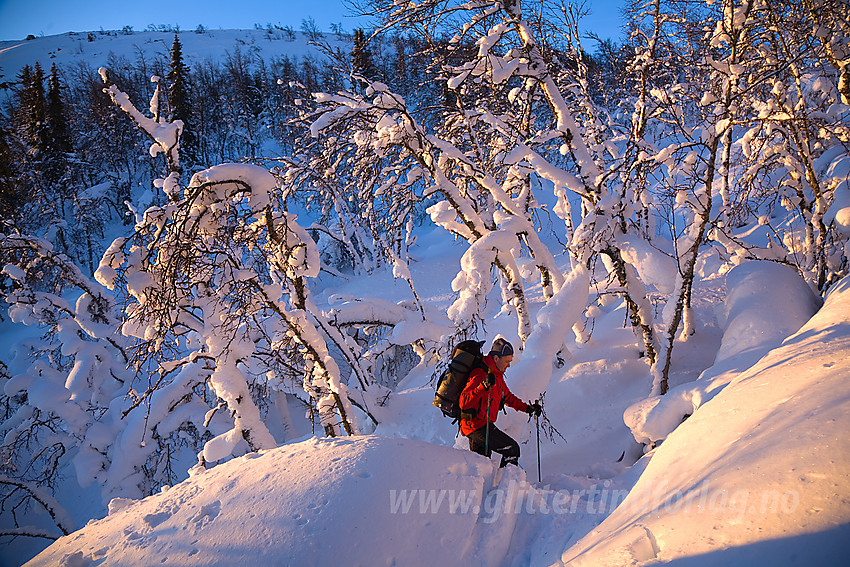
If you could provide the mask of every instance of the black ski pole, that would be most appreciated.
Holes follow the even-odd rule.
[[[538,482],[540,483],[542,482],[541,477],[541,470],[540,447],[539,424],[539,415],[536,414],[535,416],[537,435],[537,454]]]
[[[489,411],[491,399],[491,392],[492,384],[489,389],[487,387],[488,394],[487,398],[486,417],[485,442],[485,455],[490,459],[489,444]],[[485,375],[485,381],[487,378]]]

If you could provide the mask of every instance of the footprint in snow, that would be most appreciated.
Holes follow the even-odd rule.
[[[214,520],[220,513],[221,509],[221,505],[220,501],[215,501],[202,507],[198,513],[192,520],[192,521],[198,529],[203,528]]]
[[[166,511],[149,514],[143,517],[144,522],[149,526],[153,528],[157,526],[166,520],[171,517],[171,513]]]

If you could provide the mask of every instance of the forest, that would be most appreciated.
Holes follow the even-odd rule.
[[[629,0],[625,15],[627,39],[622,45],[579,34],[581,7],[549,0],[397,1],[371,0],[358,7],[375,21],[372,29],[309,35],[318,56],[261,58],[246,48],[193,67],[184,61],[181,38],[204,30],[174,32],[171,48],[153,60],[122,56],[69,68],[34,61],[2,85],[0,117],[0,254],[2,258],[3,324],[32,328],[0,370],[0,499],[17,523],[0,534],[51,539],[69,532],[62,503],[52,491],[64,474],[74,474],[81,486],[96,483],[104,499],[144,497],[187,477],[189,467],[206,467],[280,444],[266,424],[296,400],[318,432],[329,437],[369,434],[378,426],[399,382],[413,369],[428,369],[436,378],[453,344],[481,333],[494,311],[511,320],[533,392],[542,392],[572,346],[593,341],[594,318],[613,304],[624,304],[637,356],[652,376],[646,395],[664,396],[675,371],[673,352],[700,329],[692,303],[694,283],[712,264],[732,266],[763,259],[792,267],[821,297],[848,272],[850,220],[850,15],[844,0]],[[422,225],[438,226],[465,246],[458,273],[448,275],[455,295],[446,314],[419,295],[412,248]],[[325,277],[367,277],[384,270],[409,285],[409,300],[395,303],[376,297],[339,298],[332,306],[314,300]],[[18,521],[31,506],[48,510],[56,529],[40,530]]]

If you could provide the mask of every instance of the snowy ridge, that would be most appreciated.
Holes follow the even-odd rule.
[[[48,69],[51,63],[70,67],[82,64],[94,70],[107,63],[111,56],[126,57],[132,61],[142,55],[148,62],[162,57],[162,64],[166,63],[170,46],[174,36],[174,32],[160,32],[141,31],[128,34],[113,32],[109,35],[98,33],[68,33],[37,38],[26,41],[0,41],[0,72],[9,80],[13,80],[24,65],[32,65],[37,60]],[[306,35],[297,31],[291,40],[281,30],[273,30],[271,34],[266,30],[208,30],[203,33],[184,31],[178,32],[186,62],[190,65],[200,64],[207,60],[220,60],[223,53],[233,54],[237,49],[245,55],[260,55],[265,58],[279,57],[283,55],[290,57],[320,56],[318,49],[309,45]],[[327,34],[325,40],[332,44],[340,42],[335,35]]]
[[[653,396],[636,403],[625,412],[624,420],[639,443],[653,445],[662,440],[698,408],[720,392],[726,385],[808,321],[821,305],[821,299],[815,296],[796,272],[786,266],[765,261],[747,263],[736,267],[727,274],[726,280],[730,293],[718,315],[724,332],[721,344],[713,365],[702,373],[697,380],[674,387],[665,396]]]

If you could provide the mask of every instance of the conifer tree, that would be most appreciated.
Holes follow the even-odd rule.
[[[16,173],[13,165],[17,160],[9,142],[9,133],[6,129],[0,128],[0,233],[5,234],[9,232],[9,227],[16,226],[18,214],[22,204],[21,196],[19,192],[19,185],[16,179]]]
[[[19,89],[17,95],[18,101],[16,119],[19,129],[29,148],[29,153],[37,158],[46,145],[44,129],[46,118],[46,104],[44,88],[44,74],[40,65],[37,61],[32,69],[27,64],[20,72],[18,76]]]
[[[27,122],[27,99],[30,93],[28,88],[32,81],[32,68],[28,65],[24,65],[18,73],[16,79],[16,83],[18,87],[15,93],[16,102],[12,109],[12,121],[21,133],[25,130]]]
[[[56,66],[54,63],[51,67],[51,73],[48,82],[48,89],[46,103],[46,122],[48,130],[49,144],[54,150],[66,153],[72,150],[69,127],[66,113],[64,99],[61,91],[64,87],[62,86]]]
[[[27,230],[27,219],[36,220],[43,225],[44,215],[52,216],[48,211],[51,207],[50,202],[45,193],[46,184],[44,167],[46,162],[46,152],[48,145],[46,123],[46,104],[44,88],[44,75],[40,64],[36,63],[33,67],[27,65],[22,68],[17,77],[18,88],[15,94],[15,103],[12,109],[12,128],[8,133],[10,143],[19,165],[16,177],[14,194],[19,198],[13,199],[16,204],[14,208],[16,228]],[[31,210],[24,212],[24,207]]]
[[[376,69],[372,59],[372,55],[370,51],[367,47],[367,43],[363,29],[358,28],[354,31],[353,42],[353,48],[351,52],[353,75],[367,79],[374,79],[376,74]]]
[[[176,32],[170,53],[171,57],[170,70],[167,76],[169,84],[168,100],[170,108],[169,121],[181,120],[184,126],[181,141],[180,155],[182,159],[184,168],[196,162],[196,142],[191,126],[191,110],[192,106],[190,98],[189,75],[189,67],[183,62],[182,45]]]
[[[46,128],[46,100],[44,88],[44,74],[39,62],[36,62],[34,66],[31,83],[29,89],[28,101],[30,105],[29,110],[28,130],[30,135],[30,141],[33,147],[40,153],[44,151],[47,145]]]
[[[60,180],[67,168],[68,162],[68,155],[72,150],[69,127],[63,97],[61,92],[62,88],[57,69],[54,63],[51,68],[51,72],[48,81],[48,90],[46,99],[44,144],[45,148],[45,171],[49,182],[54,183]]]

